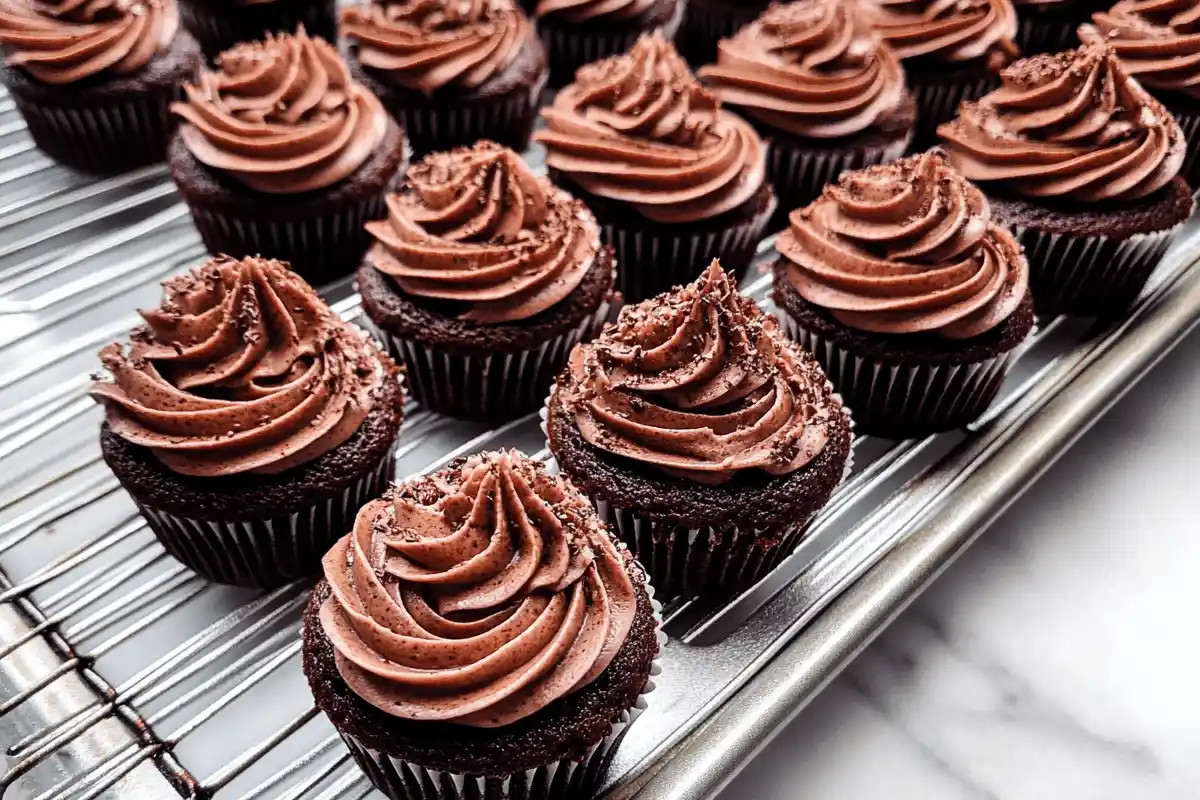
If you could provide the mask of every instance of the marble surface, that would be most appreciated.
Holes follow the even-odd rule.
[[[1200,797],[1200,642],[1195,621],[1200,610],[1200,332],[1184,342],[1090,432],[810,706],[721,794],[721,800],[1176,800]]]

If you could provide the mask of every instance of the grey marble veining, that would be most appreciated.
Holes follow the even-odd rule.
[[[1196,667],[1200,651],[1195,622],[1200,605],[1200,335],[1192,335],[1105,418],[733,782],[721,800],[1043,800],[1181,800],[1200,797],[1200,687]]]

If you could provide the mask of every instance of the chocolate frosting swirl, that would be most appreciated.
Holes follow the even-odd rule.
[[[960,62],[985,58],[990,67],[997,69],[1009,63],[1019,53],[1014,43],[1018,25],[1017,16],[1011,0],[867,0],[874,22],[884,39],[902,59],[924,57],[947,62]]]
[[[742,119],[722,109],[719,101],[699,84],[673,46],[656,33],[641,37],[629,52],[590,64],[578,70],[575,82],[559,92],[552,107],[541,110],[548,127],[534,136],[548,148],[547,166],[561,171],[590,194],[629,203],[653,222],[680,223],[712,218],[739,206],[761,189],[765,175],[765,149],[757,133]]]
[[[761,470],[772,475],[785,475],[806,465],[820,453],[828,441],[830,416],[844,411],[823,396],[824,375],[780,332],[777,321],[741,293],[716,261],[693,283],[667,294],[623,309],[616,324],[608,326],[597,340],[574,348],[566,377],[557,388],[586,442],[605,451],[702,483],[719,485],[745,470]]]
[[[723,102],[739,107],[744,113],[776,129],[806,137],[833,138],[858,134],[898,109],[905,94],[904,73],[894,52],[881,39],[871,26],[859,0],[804,0],[772,7],[759,18],[719,44],[717,65],[703,67],[698,73]]]
[[[179,26],[179,12],[174,0],[0,0],[0,41],[9,65],[21,68],[43,83],[55,85],[71,84],[98,75],[128,75],[143,68],[172,42]]]
[[[584,23],[594,20],[606,24],[631,20],[647,12],[654,4],[656,0],[539,0],[535,12],[538,17],[552,15],[572,23]]]
[[[376,97],[351,79],[347,66],[334,49],[320,37],[308,37],[303,28],[293,35],[268,33],[264,41],[239,45],[219,56],[217,71],[203,70],[196,85],[185,86],[188,101],[172,104],[171,110],[184,121],[179,131],[187,148],[201,163],[231,176],[251,189],[270,194],[295,194],[327,187],[350,176],[369,159],[385,137],[390,120]]]
[[[988,202],[980,190],[951,168],[942,152],[934,151],[845,174],[808,207],[792,212],[789,229],[778,236],[777,249],[790,263],[786,274],[790,283],[804,300],[829,310],[842,324],[864,331],[891,334],[932,332],[949,339],[966,339],[991,330],[1007,319],[1020,304],[1028,288],[1028,265],[1013,235],[990,219]]]
[[[962,103],[958,118],[940,126],[938,131],[955,166],[970,180],[1001,181],[1015,193],[1032,197],[1066,197],[1085,202],[1146,197],[1176,177],[1186,156],[1184,135],[1175,119],[1130,76],[1109,47],[1095,42],[1072,51],[1021,60],[1002,73],[1003,86],[976,102]]]
[[[529,20],[511,0],[464,0],[457,2],[442,0],[404,0],[400,2],[373,2],[345,9],[342,15],[342,34],[357,47],[358,62],[394,84],[430,94],[447,85],[476,88],[499,74],[512,63],[523,48],[538,46]]]
[[[358,514],[353,531],[337,543],[323,559],[325,577],[332,591],[318,613],[324,631],[334,647],[337,668],[348,686],[365,701],[391,715],[411,720],[448,722],[475,727],[501,727],[523,719],[596,680],[618,653],[633,624],[638,597],[625,560],[589,505],[563,477],[548,474],[545,467],[514,452],[470,456],[463,464],[397,488],[392,497],[367,504]]]
[[[146,325],[134,330],[128,352],[119,344],[108,345],[99,356],[112,377],[95,382],[89,394],[106,407],[108,423],[116,434],[134,444],[150,448],[160,461],[176,473],[206,477],[250,473],[274,474],[315,459],[349,439],[370,412],[386,377],[381,357],[364,335],[342,322],[307,284],[276,260],[219,258],[164,283],[164,299],[160,309],[140,311]]]
[[[471,304],[460,318],[490,325],[527,319],[555,305],[574,291],[594,264],[600,245],[599,227],[592,213],[580,202],[533,174],[519,154],[492,142],[481,142],[473,147],[432,154],[409,169],[408,182],[399,193],[388,198],[389,218],[366,225],[378,243],[368,256],[374,266],[395,280],[405,294]]]
[[[1081,41],[1105,41],[1111,46],[1129,74],[1145,86],[1155,89],[1179,92],[1200,99],[1200,4],[1192,0],[1121,0],[1109,11],[1093,15],[1094,27],[1085,25],[1080,30]]]

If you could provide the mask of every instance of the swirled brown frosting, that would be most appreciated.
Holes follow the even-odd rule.
[[[593,342],[575,347],[570,358],[567,378],[555,388],[588,443],[603,450],[705,484],[720,484],[747,469],[781,476],[803,467],[820,453],[828,440],[831,415],[844,411],[823,396],[824,377],[782,334],[775,319],[742,294],[716,261],[693,284],[622,310],[620,317]]]
[[[538,17],[553,15],[570,23],[586,23],[593,20],[602,23],[611,23],[631,20],[643,14],[654,5],[655,0],[539,0],[535,12]]]
[[[523,49],[536,45],[532,24],[512,0],[404,0],[400,2],[373,2],[345,9],[342,15],[342,33],[357,49],[358,62],[392,83],[429,94],[448,85],[475,89],[506,69]]]
[[[332,592],[319,611],[322,627],[334,648],[337,669],[349,687],[365,701],[391,715],[411,720],[448,722],[477,727],[500,727],[524,718],[596,680],[620,650],[634,621],[637,594],[623,558],[589,505],[564,478],[549,474],[543,465],[513,452],[493,452],[470,457],[461,465],[397,488],[391,497],[368,504],[359,512],[352,532],[337,543],[324,558],[324,574]]]
[[[1014,42],[1018,25],[1017,15],[1010,0],[867,0],[874,22],[884,39],[902,59],[923,57],[946,62],[960,62],[984,58],[990,67],[999,68],[1011,62],[1018,52]]]
[[[842,324],[864,331],[889,334],[932,332],[949,339],[967,339],[997,327],[1018,308],[1028,288],[1028,264],[1011,233],[990,220],[989,205],[983,193],[952,168],[942,153],[934,151],[845,174],[812,204],[791,214],[790,226],[777,240],[778,251],[789,263],[786,277],[803,299],[827,310]]]
[[[593,265],[600,248],[599,226],[591,212],[580,202],[533,173],[518,154],[493,142],[480,142],[473,147],[432,154],[409,169],[408,180],[399,193],[388,198],[388,218],[366,225],[378,243],[369,254],[372,265],[393,278],[406,294],[470,304],[460,318],[490,325],[527,319],[557,304],[575,290]]]
[[[1121,0],[1109,11],[1093,15],[1094,26],[1083,26],[1080,30],[1081,41],[1105,41],[1111,46],[1129,74],[1145,86],[1155,89],[1180,92],[1200,99],[1200,5],[1194,0]]]
[[[369,159],[385,137],[390,120],[377,98],[351,78],[347,66],[334,49],[320,37],[310,37],[302,29],[295,34],[267,34],[263,41],[239,45],[219,56],[216,70],[203,70],[196,85],[185,86],[187,101],[172,104],[171,111],[183,120],[179,133],[191,154],[204,165],[229,175],[251,189],[270,194],[295,194],[327,187],[350,176]]]
[[[108,425],[126,441],[149,448],[169,469],[184,475],[219,476],[246,473],[275,474],[317,458],[347,441],[370,412],[386,374],[378,354],[361,333],[342,322],[307,284],[279,262],[256,258],[239,261],[220,257],[165,283],[162,307],[140,312],[146,325],[134,330],[129,349],[113,343],[100,352],[101,359],[111,378],[98,379],[89,394],[106,407]]]
[[[747,122],[722,108],[718,99],[699,84],[673,46],[656,33],[641,37],[629,52],[587,65],[578,71],[575,82],[559,92],[552,107],[541,110],[548,127],[534,136],[547,147],[547,166],[561,171],[590,194],[629,203],[651,221],[681,223],[712,218],[744,203],[762,188],[765,174],[765,150],[759,136]]]
[[[859,0],[804,0],[771,7],[759,18],[719,44],[717,64],[701,68],[699,75],[721,100],[776,129],[806,137],[833,138],[858,134],[898,109],[905,94],[904,73],[896,56],[871,26]]]
[[[57,85],[70,84],[98,75],[127,75],[143,68],[172,42],[179,26],[179,12],[174,0],[0,0],[0,41],[8,64],[23,69],[42,83]]]
[[[1029,197],[1067,197],[1084,202],[1145,197],[1176,177],[1186,156],[1182,129],[1169,113],[1131,77],[1109,47],[1095,42],[1072,51],[1020,60],[1002,73],[1003,86],[976,102],[962,103],[958,118],[937,129],[955,166],[971,181],[1002,181],[1012,192]]]

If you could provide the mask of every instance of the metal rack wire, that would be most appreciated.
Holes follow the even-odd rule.
[[[144,797],[333,798],[369,796],[371,788],[312,704],[299,672],[298,620],[307,588],[298,584],[262,594],[209,585],[169,558],[153,538],[100,460],[96,433],[101,413],[85,395],[97,348],[126,334],[135,320],[131,309],[156,302],[158,281],[200,260],[204,251],[161,166],[98,181],[72,175],[32,148],[10,100],[0,94],[0,388],[0,738],[8,767],[0,778],[0,797],[54,798]],[[881,524],[906,495],[889,493],[958,443],[968,441],[1054,376],[1089,332],[1077,324],[1045,320],[989,416],[957,434],[900,442],[858,439],[856,470],[820,515],[797,552],[755,588],[724,604],[693,602],[668,609],[665,670],[648,711],[631,732],[607,774],[606,791],[624,797],[850,584],[889,551],[901,531]],[[448,420],[409,404],[398,456],[399,475],[434,470],[454,457],[488,447],[516,446],[547,459],[535,414],[494,429]],[[360,315],[359,299],[345,283],[325,292],[336,310],[352,322]],[[769,277],[754,275],[743,289],[766,308]],[[1200,246],[1191,236],[1172,258],[1187,267]],[[769,259],[773,241],[761,245],[762,261]]]

